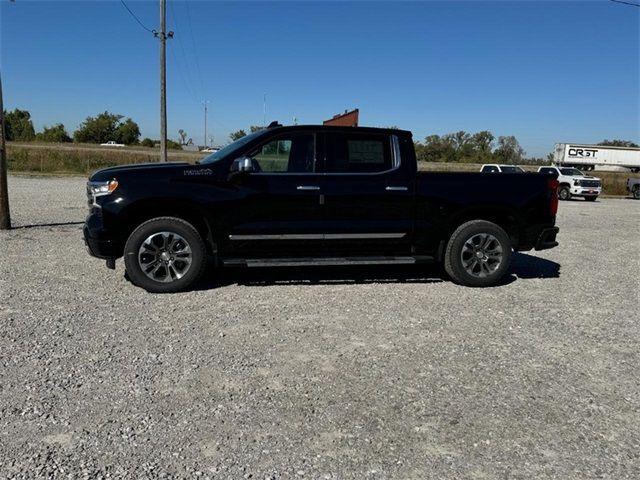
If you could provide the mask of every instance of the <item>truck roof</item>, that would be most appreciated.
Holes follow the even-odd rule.
[[[325,131],[345,131],[369,133],[392,134],[412,135],[411,131],[394,128],[368,127],[364,126],[351,127],[349,126],[343,126],[321,125],[308,124],[306,125],[285,125],[287,126],[280,125],[267,128],[270,130],[276,131],[283,130],[311,130],[316,131],[320,130]]]

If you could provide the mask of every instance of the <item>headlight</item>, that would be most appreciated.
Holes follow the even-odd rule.
[[[88,189],[91,194],[95,197],[112,194],[118,187],[118,182],[115,178],[114,180],[99,182],[88,182]]]
[[[87,189],[88,205],[90,209],[95,208],[101,208],[97,202],[97,198],[102,196],[109,195],[115,191],[118,186],[118,181],[115,179],[108,181],[102,181],[98,182],[94,181],[87,182]]]

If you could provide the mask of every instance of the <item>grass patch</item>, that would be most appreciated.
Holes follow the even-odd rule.
[[[57,173],[87,175],[99,169],[112,166],[152,162],[157,162],[159,157],[159,150],[150,148],[116,150],[112,149],[100,150],[100,147],[93,146],[89,147],[64,144],[60,145],[56,144],[13,145],[9,144],[7,150],[8,169],[13,172],[26,172],[46,174],[52,174]],[[187,161],[193,163],[205,155],[190,152],[170,151],[168,157],[170,161]]]

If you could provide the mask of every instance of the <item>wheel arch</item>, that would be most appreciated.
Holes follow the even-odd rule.
[[[447,224],[443,240],[439,249],[438,256],[441,259],[444,254],[444,250],[451,236],[459,226],[473,220],[483,220],[491,222],[499,226],[506,232],[510,239],[514,248],[516,248],[522,235],[523,224],[520,215],[514,210],[505,207],[485,206],[480,206],[463,210],[454,215]]]
[[[176,217],[188,222],[195,228],[204,240],[208,253],[215,253],[215,246],[212,227],[210,222],[202,208],[196,204],[185,200],[165,199],[145,199],[134,203],[125,208],[118,216],[121,218],[120,230],[124,241],[128,238],[133,231],[141,224],[146,221],[158,217]]]

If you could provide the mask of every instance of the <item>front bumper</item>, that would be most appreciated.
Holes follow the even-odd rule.
[[[590,187],[574,186],[569,190],[573,196],[599,196],[601,193],[601,187]]]
[[[90,214],[87,218],[83,227],[83,233],[85,244],[89,254],[95,257],[103,259],[114,259],[122,256],[123,246],[121,242],[110,237],[102,230],[102,220],[99,214]]]

